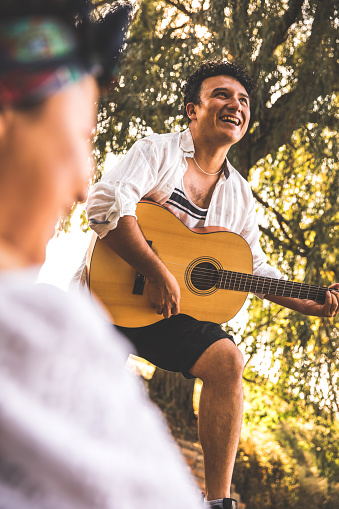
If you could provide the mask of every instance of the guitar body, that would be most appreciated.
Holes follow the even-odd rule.
[[[140,202],[137,207],[136,215],[140,226],[146,239],[162,261],[178,281],[181,291],[181,307],[180,312],[198,319],[222,323],[232,318],[244,304],[247,294],[241,291],[219,290],[217,286],[217,276],[219,269],[252,274],[252,254],[246,241],[238,235],[227,231],[218,231],[210,232],[211,228],[206,228],[205,233],[194,233],[170,212],[157,204],[149,202]],[[94,236],[87,255],[88,282],[90,291],[98,297],[110,314],[115,324],[127,327],[145,326],[163,319],[149,304],[146,279],[144,284],[141,276],[136,280],[137,272],[109,248],[103,241]],[[136,289],[138,293],[133,293]]]

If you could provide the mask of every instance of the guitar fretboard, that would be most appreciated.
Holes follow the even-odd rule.
[[[245,292],[255,293],[269,295],[273,295],[304,299],[309,299],[324,304],[326,295],[328,288],[285,280],[258,276],[250,274],[221,270],[219,273],[219,279],[218,284],[219,288]]]

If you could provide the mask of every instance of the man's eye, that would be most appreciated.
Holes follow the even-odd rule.
[[[240,98],[240,100],[243,104],[247,105],[248,103],[247,99],[245,98]]]

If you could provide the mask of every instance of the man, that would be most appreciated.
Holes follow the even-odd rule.
[[[164,508],[195,509],[201,506],[198,491],[179,452],[170,437],[163,420],[133,376],[124,367],[130,346],[118,332],[106,327],[86,298],[71,296],[50,286],[34,284],[39,266],[44,261],[47,242],[53,234],[58,218],[68,212],[75,201],[86,200],[92,148],[89,139],[96,126],[98,85],[109,86],[126,29],[129,9],[113,9],[106,5],[107,16],[96,23],[89,3],[84,0],[29,0],[15,2],[0,0],[0,360],[0,507],[8,509],[140,509]]]
[[[249,185],[232,166],[227,159],[228,150],[243,137],[248,127],[250,116],[250,96],[254,88],[254,83],[246,71],[238,65],[222,61],[209,61],[202,64],[188,79],[184,89],[184,103],[190,129],[180,133],[154,135],[136,142],[121,162],[103,177],[89,198],[87,211],[91,228],[121,257],[147,278],[150,303],[166,319],[146,327],[133,329],[121,328],[136,346],[139,355],[165,369],[182,372],[186,377],[199,377],[203,382],[199,411],[199,434],[204,455],[206,488],[206,505],[214,508],[235,509],[236,501],[230,498],[230,486],[242,420],[242,382],[243,358],[233,341],[217,324],[198,321],[180,313],[180,289],[174,276],[151,249],[144,238],[135,217],[136,204],[143,198],[152,200],[169,209],[189,227],[214,226],[224,227],[244,237],[253,251],[254,274],[276,278],[282,277],[278,270],[268,265],[259,244],[259,232],[255,212],[255,206]],[[339,285],[335,284],[332,292],[327,292],[325,304],[321,305],[312,301],[265,295],[265,298],[305,314],[320,316],[334,316],[338,313]]]

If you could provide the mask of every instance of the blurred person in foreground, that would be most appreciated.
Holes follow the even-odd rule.
[[[53,235],[58,218],[67,213],[74,202],[86,200],[90,168],[91,146],[89,139],[96,124],[96,102],[100,84],[110,81],[128,24],[130,7],[111,8],[104,20],[94,22],[89,4],[82,0],[27,0],[23,2],[0,0],[0,349],[0,507],[8,509],[95,509],[197,508],[200,502],[197,489],[158,412],[149,401],[133,376],[125,370],[125,359],[131,348],[122,337],[99,320],[86,296],[70,296],[52,286],[34,284],[40,266],[44,261],[46,244]]]

